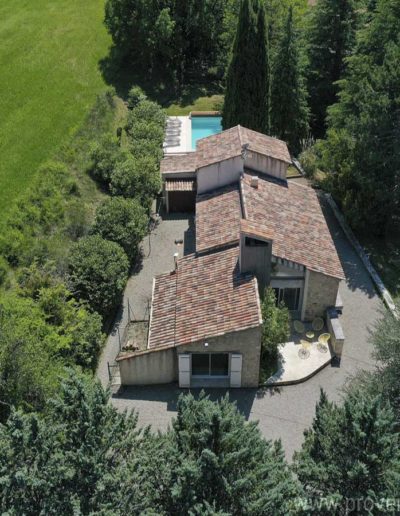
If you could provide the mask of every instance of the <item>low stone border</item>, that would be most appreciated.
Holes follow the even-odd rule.
[[[324,194],[335,216],[346,236],[356,251],[371,277],[378,291],[388,308],[397,319],[399,319],[400,315],[397,310],[394,301],[377,272],[371,263],[367,255],[355,236],[332,197],[328,192]]]
[[[268,381],[259,384],[259,388],[263,388],[280,387],[300,384],[308,380],[314,376],[319,372],[330,364],[336,358],[332,355],[327,361],[322,364],[317,368],[308,374],[302,377],[297,378],[292,380],[287,380],[272,382],[268,383]]]

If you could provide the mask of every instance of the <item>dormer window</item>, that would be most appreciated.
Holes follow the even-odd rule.
[[[269,245],[269,243],[265,241],[250,237],[245,236],[245,245],[248,247],[268,247]]]

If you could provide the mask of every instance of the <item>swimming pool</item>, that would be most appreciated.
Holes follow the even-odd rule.
[[[197,140],[218,133],[222,131],[222,127],[221,122],[222,117],[218,116],[193,116],[191,119],[192,145],[192,149],[195,150]]]

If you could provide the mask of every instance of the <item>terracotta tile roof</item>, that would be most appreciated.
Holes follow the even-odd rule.
[[[236,183],[209,193],[197,196],[196,203],[196,251],[200,252],[217,247],[229,244],[233,242],[238,242],[240,234],[240,220],[242,215],[239,189],[239,185]]]
[[[197,141],[196,147],[197,163],[198,168],[202,167],[241,155],[242,150],[242,146],[239,133],[239,125],[224,131],[220,133],[203,138]]]
[[[196,151],[173,155],[167,155],[161,160],[160,169],[162,174],[191,172],[192,174],[199,168],[231,158],[241,156],[243,144],[248,144],[248,150],[256,152],[291,164],[291,159],[285,142],[277,139],[251,130],[238,125],[214,135],[197,140]]]
[[[196,181],[194,180],[180,179],[167,179],[165,182],[165,187],[166,191],[196,191]]]
[[[291,160],[287,146],[285,142],[269,136],[250,130],[239,125],[220,133],[198,140],[196,147],[197,161],[197,166],[201,167],[237,156],[241,156],[243,144],[248,144],[248,150],[283,161],[290,164]]]
[[[240,126],[240,131],[242,144],[249,143],[249,150],[283,161],[287,163],[291,164],[292,162],[286,143],[283,141]]]
[[[173,344],[180,345],[194,342],[224,334],[259,326],[261,322],[260,306],[256,279],[251,274],[240,274],[238,267],[238,246],[227,250],[199,256],[191,255],[178,260],[177,272],[156,276],[155,281],[149,339],[149,350]]]
[[[242,187],[246,216],[251,221],[261,222],[265,229],[274,233],[272,248],[272,255],[304,265],[311,270],[342,279],[344,275],[340,261],[316,193],[312,188],[292,182],[286,183],[260,177],[257,189],[250,187],[251,175],[245,172],[242,182]]]
[[[253,221],[242,219],[240,223],[240,231],[248,235],[248,236],[252,236],[261,238],[269,240],[274,240],[275,233],[273,229],[267,227],[263,224]]]
[[[196,171],[197,165],[196,166],[197,161],[196,152],[189,152],[181,154],[173,155],[167,155],[162,158],[160,165],[160,170],[162,174],[174,173],[181,172],[189,172],[193,173]]]

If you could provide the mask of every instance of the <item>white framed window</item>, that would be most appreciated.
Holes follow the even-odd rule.
[[[191,356],[191,372],[193,377],[229,377],[229,353],[193,353]]]

